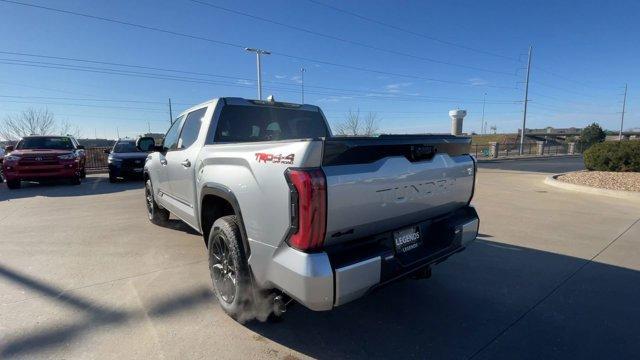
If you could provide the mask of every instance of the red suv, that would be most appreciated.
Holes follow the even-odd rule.
[[[68,136],[28,136],[21,139],[15,147],[11,146],[5,147],[6,153],[2,164],[3,174],[7,182],[7,186],[11,189],[19,188],[22,180],[35,181],[50,179],[69,179],[74,184],[79,184],[86,174],[85,167],[86,159],[84,147],[78,144],[75,138]]]

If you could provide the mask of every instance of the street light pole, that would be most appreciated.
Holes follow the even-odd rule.
[[[485,115],[485,111],[486,95],[488,94],[484,93],[483,102],[482,113],[481,130],[481,134],[485,135],[484,134],[485,130],[485,119],[484,121]]]
[[[305,68],[302,68],[300,69],[301,73],[301,103],[304,104],[304,78]]]
[[[258,99],[262,101],[262,86],[261,65],[261,55],[268,55],[272,54],[268,51],[266,51],[261,49],[253,48],[245,48],[246,51],[256,53],[257,70],[258,92]]]

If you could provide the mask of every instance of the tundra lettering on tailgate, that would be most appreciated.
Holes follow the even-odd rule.
[[[451,191],[455,185],[455,179],[443,179],[434,181],[414,184],[391,188],[381,189],[376,191],[380,197],[381,206],[385,206],[389,203],[400,203],[415,199],[419,199],[438,194],[445,194]]]

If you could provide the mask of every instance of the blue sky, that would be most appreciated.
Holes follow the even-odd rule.
[[[83,136],[116,137],[116,128],[122,136],[134,136],[145,131],[164,132],[168,124],[167,98],[172,98],[174,115],[192,105],[218,96],[256,97],[255,57],[241,49],[245,46],[263,48],[274,53],[263,58],[264,92],[284,101],[300,102],[300,67],[305,67],[305,102],[321,106],[332,123],[342,120],[348,110],[377,111],[382,131],[401,133],[449,131],[448,110],[459,107],[468,110],[464,131],[480,131],[483,96],[486,92],[485,120],[502,132],[515,132],[521,124],[524,70],[528,45],[533,46],[528,127],[580,127],[595,121],[610,129],[618,129],[624,83],[630,84],[625,128],[640,127],[640,117],[635,105],[640,99],[640,48],[639,1],[365,1],[303,0],[295,1],[201,0],[217,6],[211,7],[188,0],[156,1],[17,0],[27,3],[113,19],[193,36],[188,37],[159,32],[0,1],[0,37],[3,41],[0,52],[0,119],[29,107],[47,107],[59,119],[80,126]],[[43,57],[60,57],[112,63],[92,63]],[[124,67],[116,64],[136,65],[147,68]]]

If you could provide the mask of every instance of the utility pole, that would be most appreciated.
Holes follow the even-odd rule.
[[[304,78],[305,68],[302,68],[300,69],[301,73],[301,103],[304,104]]]
[[[171,126],[173,124],[173,120],[172,109],[171,99],[169,97],[168,101],[169,109],[169,116],[171,118],[169,118]]]
[[[486,97],[487,93],[485,91],[483,99],[482,115],[481,128],[481,134],[484,134],[485,132],[485,109]]]
[[[258,99],[262,101],[262,86],[261,65],[261,55],[268,55],[272,54],[268,51],[266,51],[261,49],[253,48],[245,48],[246,51],[256,53],[257,70],[258,90]]]
[[[117,128],[116,126],[117,138],[118,139],[120,139],[119,130],[118,126]]]
[[[619,136],[619,141],[622,141],[623,137],[622,133],[623,131],[624,118],[626,105],[627,89],[627,84],[625,84],[625,88],[624,93],[622,110],[621,117],[621,122]]]
[[[148,128],[148,132],[150,135],[151,131],[150,126],[150,122],[151,121],[147,120]]]
[[[527,68],[525,86],[524,107],[522,127],[521,134],[519,150],[519,155],[523,154],[524,141],[525,133],[526,121],[527,113],[528,97],[528,93],[530,74],[531,63],[532,51],[532,45],[529,46],[528,57]]]

